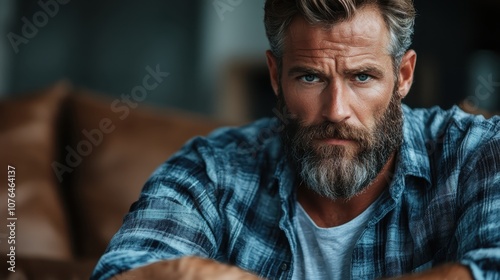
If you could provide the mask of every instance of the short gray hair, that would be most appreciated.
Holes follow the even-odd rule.
[[[286,32],[292,21],[297,16],[303,16],[310,24],[331,25],[346,20],[350,19],[355,15],[356,10],[367,5],[373,5],[379,8],[386,24],[389,30],[390,36],[389,52],[392,57],[394,70],[398,68],[402,58],[411,45],[415,18],[415,11],[412,0],[266,0],[265,7],[265,16],[264,20],[266,31],[272,53],[278,58],[278,67],[281,68],[281,63]]]

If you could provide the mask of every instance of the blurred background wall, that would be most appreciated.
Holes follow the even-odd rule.
[[[262,21],[264,0],[192,0],[180,1],[148,0],[112,0],[106,1],[86,0],[1,0],[0,8],[0,97],[23,95],[27,91],[43,87],[63,78],[70,80],[73,84],[98,91],[113,98],[119,98],[141,83],[147,72],[146,67],[169,73],[159,87],[147,94],[144,104],[160,107],[173,107],[232,121],[243,121],[270,114],[274,99],[269,84],[264,54],[268,46]],[[447,108],[466,99],[475,106],[494,111],[500,110],[500,24],[497,19],[500,12],[500,0],[434,1],[414,0],[418,13],[413,48],[419,53],[414,86],[405,103],[415,107],[426,107],[437,105]]]

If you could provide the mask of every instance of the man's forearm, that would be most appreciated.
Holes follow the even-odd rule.
[[[256,280],[262,279],[250,273],[236,267],[216,262],[212,260],[195,257],[186,257],[178,259],[158,262],[126,272],[111,279],[114,280],[130,280],[149,279],[153,280],[157,279],[180,280],[231,280]]]
[[[263,279],[237,267],[224,264],[212,260],[195,257],[185,257],[180,259],[158,262],[126,272],[114,277],[112,280],[130,280],[149,279],[153,280],[157,279],[178,280],[255,280]],[[444,279],[451,280],[473,280],[471,273],[467,267],[459,264],[447,264],[429,270],[424,272],[407,275],[401,277],[391,278],[391,280],[434,280],[440,280]]]

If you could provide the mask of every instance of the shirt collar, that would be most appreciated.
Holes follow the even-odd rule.
[[[281,156],[281,160],[279,160],[275,172],[274,176],[275,180],[274,179],[275,184],[278,189],[281,200],[287,200],[292,195],[295,188],[296,178],[297,174],[294,174],[293,169],[286,155],[282,151]]]
[[[403,142],[401,147],[400,147],[398,160],[396,165],[399,170],[404,176],[408,176],[408,175],[425,179],[430,185],[431,179],[431,173],[429,157],[428,153],[429,149],[430,141],[427,140],[421,128],[421,124],[418,118],[415,118],[411,109],[407,106],[402,104],[404,122],[403,127]]]

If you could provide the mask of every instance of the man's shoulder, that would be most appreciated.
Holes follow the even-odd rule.
[[[446,179],[450,176],[461,174],[470,174],[474,162],[485,159],[484,155],[493,153],[492,157],[498,157],[500,142],[500,116],[487,119],[481,116],[468,114],[457,107],[446,110],[436,107],[425,109],[409,109],[406,105],[404,109],[405,119],[404,138],[405,140],[402,151],[403,162],[406,169],[411,171],[414,175],[425,178],[430,182],[434,182],[436,178]]]
[[[279,137],[279,133],[283,128],[277,119],[273,118],[263,118],[245,125],[234,127],[223,127],[216,130],[210,134],[205,138],[208,143],[217,149],[224,149],[227,153],[232,149],[238,149],[243,146],[260,144],[261,145],[265,145],[275,140]]]
[[[188,159],[191,166],[194,163],[205,166],[212,170],[224,171],[224,173],[241,171],[240,169],[250,172],[249,170],[255,170],[254,166],[270,166],[270,161],[275,163],[279,160],[281,152],[281,143],[279,135],[284,126],[277,119],[273,118],[263,118],[242,126],[236,127],[224,127],[217,129],[205,137],[197,137],[192,139],[166,163],[174,164],[183,163]]]
[[[279,154],[281,150],[279,142],[279,122],[274,119],[261,119],[240,127],[222,127],[203,137],[196,137],[188,141],[178,152],[173,155],[157,169],[150,178],[151,182],[158,181],[175,183],[176,189],[183,188],[192,191],[206,191],[209,186],[227,190],[235,190],[241,193],[247,190],[257,191],[256,185],[267,184],[275,170],[277,163],[280,159]],[[201,184],[204,188],[198,188]]]
[[[406,133],[420,134],[424,137],[426,142],[433,141],[443,141],[446,139],[453,142],[461,140],[472,142],[476,144],[481,144],[500,137],[500,117],[497,116],[487,119],[480,115],[473,115],[462,111],[459,107],[455,106],[447,110],[437,107],[422,109],[414,109],[404,106]]]

